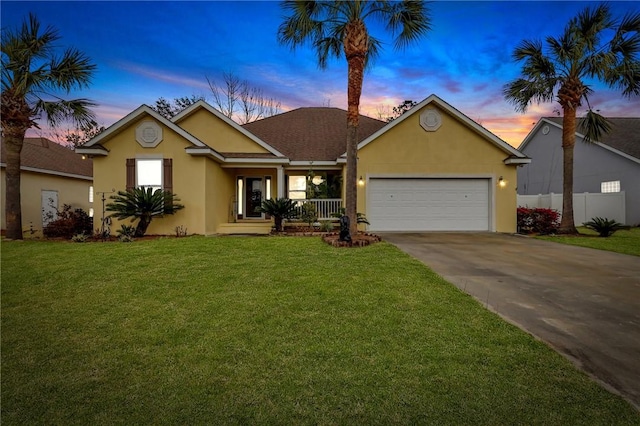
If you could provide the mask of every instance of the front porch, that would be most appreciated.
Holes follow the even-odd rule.
[[[228,235],[245,235],[249,234],[256,235],[266,235],[271,232],[273,225],[273,220],[261,218],[251,219],[236,219],[235,221],[219,225],[216,231],[217,234]],[[307,200],[297,200],[298,208],[298,216],[301,213],[303,204],[310,203],[315,206],[316,212],[318,217],[317,221],[330,220],[338,220],[332,215],[339,212],[343,204],[341,199],[309,199]]]

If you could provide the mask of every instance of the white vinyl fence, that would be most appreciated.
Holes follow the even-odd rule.
[[[626,224],[626,220],[625,191],[614,193],[574,193],[573,198],[574,220],[576,226],[579,226],[595,217],[599,217],[613,219],[623,224]],[[550,208],[562,213],[562,194],[553,194],[525,195],[517,195],[517,203],[519,207],[538,208]]]

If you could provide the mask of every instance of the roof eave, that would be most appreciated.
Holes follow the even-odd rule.
[[[103,147],[77,147],[75,150],[76,153],[85,155],[98,156],[106,156],[109,154],[109,150]]]

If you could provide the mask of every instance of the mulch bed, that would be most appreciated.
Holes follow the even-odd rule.
[[[337,247],[362,247],[370,245],[381,241],[382,239],[378,236],[374,234],[366,233],[359,233],[353,236],[352,237],[352,242],[340,241],[339,237],[339,233],[329,233],[322,237],[323,241],[332,246]]]

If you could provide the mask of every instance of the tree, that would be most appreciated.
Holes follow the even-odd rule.
[[[179,198],[169,191],[164,191],[160,189],[153,190],[151,187],[138,187],[128,191],[118,191],[118,193],[109,198],[115,201],[106,205],[106,211],[113,212],[109,217],[115,217],[122,220],[130,218],[132,222],[139,219],[134,235],[136,237],[142,237],[146,232],[149,225],[154,217],[166,215],[173,215],[179,210],[183,209],[184,205],[178,203]]]
[[[68,130],[64,137],[65,141],[74,149],[82,145],[87,142],[94,137],[106,130],[104,126],[99,125],[95,120],[92,120],[88,123],[78,125],[74,131]]]
[[[370,34],[366,22],[376,19],[384,24],[395,39],[394,44],[396,48],[401,48],[416,40],[431,29],[429,12],[424,2],[408,0],[400,2],[390,1],[365,1],[361,0],[341,1],[307,1],[285,0],[281,4],[287,15],[278,30],[279,43],[295,48],[309,42],[316,51],[320,68],[326,68],[329,57],[340,58],[343,54],[347,61],[348,71],[347,97],[348,105],[347,115],[346,166],[346,213],[350,220],[351,232],[354,236],[357,231],[356,209],[357,205],[357,152],[360,98],[362,90],[364,69],[380,53],[381,41]]]
[[[506,100],[515,105],[516,110],[524,113],[533,102],[539,103],[557,101],[562,109],[563,117],[562,145],[563,151],[563,212],[558,233],[578,234],[574,224],[573,205],[573,157],[577,126],[577,110],[584,101],[587,105],[586,117],[581,124],[581,131],[585,136],[585,142],[597,140],[610,129],[608,122],[590,106],[589,95],[594,92],[589,84],[590,80],[599,80],[611,88],[619,89],[625,98],[640,95],[640,64],[638,56],[640,49],[640,13],[628,13],[620,20],[613,19],[608,5],[604,4],[593,8],[587,7],[568,23],[559,38],[547,37],[545,49],[540,41],[522,41],[515,50],[513,56],[517,62],[523,61],[520,77],[506,85],[503,90]]]
[[[183,110],[201,100],[205,100],[205,97],[200,95],[193,95],[189,97],[174,98],[173,102],[169,101],[162,97],[155,101],[155,104],[151,108],[167,119],[171,119],[172,118]]]
[[[213,96],[215,106],[222,114],[231,119],[236,119],[240,124],[244,124],[277,114],[280,112],[281,103],[273,98],[266,97],[261,89],[250,84],[247,80],[243,80],[235,74],[231,72],[225,72],[222,76],[223,84],[217,84],[207,76],[207,81]]]
[[[392,108],[391,115],[387,115],[384,121],[390,122],[398,118],[402,115],[407,112],[412,108],[417,105],[417,102],[410,100],[406,100],[397,106]],[[382,114],[384,110],[380,110],[380,114]]]
[[[20,194],[20,158],[26,130],[39,125],[35,121],[44,116],[51,127],[55,127],[62,121],[69,119],[78,125],[85,125],[95,118],[89,108],[96,104],[86,99],[64,100],[55,94],[61,92],[68,94],[73,90],[87,87],[96,68],[89,58],[76,49],[68,48],[60,55],[56,54],[55,43],[60,38],[55,28],[47,27],[42,32],[36,15],[30,14],[18,30],[3,30],[1,41],[2,89],[0,103],[1,125],[6,144],[6,208],[7,237],[13,239],[22,239],[21,199]]]

